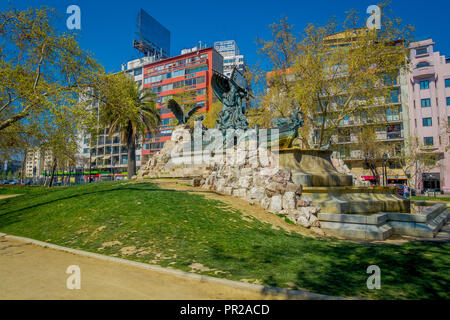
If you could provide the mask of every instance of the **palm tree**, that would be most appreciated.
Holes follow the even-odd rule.
[[[100,111],[100,118],[101,122],[105,127],[109,127],[108,136],[111,138],[114,133],[118,131],[122,142],[126,141],[128,158],[128,179],[131,179],[136,173],[136,139],[144,135],[147,129],[151,133],[156,133],[161,122],[160,114],[155,101],[155,94],[148,89],[141,89],[140,85],[132,80],[129,76],[122,73],[107,76],[105,90],[102,95]]]

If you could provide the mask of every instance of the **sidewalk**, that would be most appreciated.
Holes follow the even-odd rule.
[[[225,285],[208,283],[181,278],[114,262],[107,261],[42,247],[20,241],[0,237],[0,299],[253,299],[261,299],[268,298],[258,293],[230,287]],[[66,288],[66,280],[70,275],[65,273],[69,265],[78,265],[81,270],[81,290],[70,290]]]

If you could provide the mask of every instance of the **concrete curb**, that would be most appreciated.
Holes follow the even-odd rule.
[[[192,273],[173,269],[165,268],[158,266],[104,255],[75,249],[69,248],[24,237],[10,235],[0,232],[0,238],[4,237],[4,238],[16,240],[44,247],[101,260],[124,264],[125,265],[132,266],[178,277],[183,279],[196,280],[202,282],[225,285],[233,288],[246,290],[254,292],[258,292],[269,297],[285,299],[300,300],[344,300],[344,298],[336,297],[296,290],[292,290],[247,283]]]

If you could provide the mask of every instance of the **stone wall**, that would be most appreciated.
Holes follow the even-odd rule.
[[[173,132],[172,140],[165,143],[163,149],[152,157],[140,170],[137,179],[170,177],[171,178],[187,178],[192,179],[194,185],[210,190],[240,198],[259,205],[270,212],[287,216],[292,221],[307,228],[321,226],[317,217],[321,207],[312,206],[312,199],[302,193],[302,187],[293,183],[290,169],[276,166],[275,155],[263,148],[256,148],[252,151],[248,151],[248,147],[252,142],[247,141],[237,146],[230,148],[215,156],[214,160],[196,165],[186,165],[174,164],[172,157],[175,151],[182,153],[186,135],[183,134],[184,127],[177,127]]]
[[[269,161],[267,165],[261,164],[260,157],[253,155],[249,155],[239,164],[231,165],[226,162],[216,164],[212,169],[208,177],[201,187],[243,199],[250,202],[257,203],[262,207],[272,213],[285,215],[292,221],[305,227],[320,227],[317,217],[321,208],[312,206],[311,200],[308,196],[302,195],[302,187],[293,183],[290,169],[274,166],[275,161]],[[232,150],[228,150],[228,157],[236,156],[240,151],[240,147],[236,147]],[[257,153],[267,153],[267,150],[259,148]],[[274,157],[269,153],[269,158]]]

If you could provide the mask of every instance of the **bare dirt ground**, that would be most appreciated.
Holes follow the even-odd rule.
[[[262,222],[271,224],[274,229],[283,229],[289,232],[293,232],[311,237],[320,237],[317,233],[303,227],[287,223],[284,219],[274,214],[269,213],[257,204],[252,204],[244,200],[212,191],[197,187],[190,186],[180,183],[173,179],[152,179],[151,182],[158,184],[160,188],[181,191],[186,191],[193,194],[199,194],[209,199],[218,200],[223,202],[231,207],[240,211],[244,216],[244,220],[247,215],[255,218]]]
[[[185,279],[118,263],[73,254],[1,237],[0,242],[0,299],[14,300],[19,299],[196,299],[242,299],[246,300],[267,299],[268,297],[256,292],[233,288],[225,285],[209,283]],[[79,265],[81,272],[81,289],[67,289],[66,282],[69,275],[65,273],[69,265]]]
[[[7,194],[5,195],[0,195],[0,200],[1,200],[14,197],[20,196],[22,194]]]

